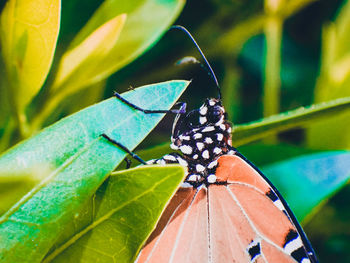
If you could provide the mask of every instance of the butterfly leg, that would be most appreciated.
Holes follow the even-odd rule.
[[[149,110],[141,108],[138,106],[130,102],[122,97],[119,93],[115,92],[113,95],[124,103],[136,110],[140,111],[147,114],[154,113],[167,113],[182,114],[186,113],[186,103],[180,102],[175,105],[180,105],[180,107],[179,109],[169,110]]]
[[[126,147],[122,144],[109,137],[109,136],[103,133],[100,136],[106,139],[113,144],[122,149],[129,154],[136,160],[143,164],[146,164],[146,162],[138,156],[138,155],[131,151]],[[128,161],[127,162],[128,164]]]
[[[131,165],[131,160],[126,157],[124,160],[126,163],[126,169],[129,169]]]

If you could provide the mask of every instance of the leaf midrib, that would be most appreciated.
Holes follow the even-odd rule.
[[[43,263],[47,263],[51,261],[60,253],[88,232],[107,220],[111,217],[113,216],[113,214],[135,201],[145,196],[154,191],[154,189],[173,175],[175,173],[172,173],[165,176],[150,188],[126,202],[122,205],[115,208],[111,210],[103,216],[96,220],[92,223],[76,234],[70,239],[62,245],[56,249],[47,257],[41,262]]]

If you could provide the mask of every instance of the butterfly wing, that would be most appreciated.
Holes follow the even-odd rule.
[[[191,188],[180,188],[175,195],[167,207],[160,219],[155,230],[150,237],[135,262],[141,263],[142,262],[207,262],[208,256],[208,235],[207,192],[207,188],[195,189]],[[190,252],[201,251],[201,253],[192,253]]]
[[[300,262],[304,263],[317,261],[304,233],[285,202],[272,184],[241,156],[237,155],[226,155],[219,158],[216,173],[218,184],[212,184],[207,187],[193,188],[180,188],[165,210],[156,228],[141,251],[136,261],[137,263],[146,262],[172,262],[177,263],[196,262],[200,263],[205,262],[217,263],[226,262],[280,262]]]
[[[268,180],[255,168],[250,164],[241,155],[226,155],[219,158],[219,165],[216,171],[217,181],[226,182],[226,186],[214,185],[209,186],[209,212],[210,218],[209,223],[211,240],[210,238],[210,244],[213,251],[216,251],[215,245],[220,244],[221,237],[226,233],[221,234],[217,232],[221,223],[217,220],[226,220],[231,223],[232,227],[228,228],[226,223],[224,232],[230,229],[232,234],[239,237],[236,244],[240,245],[241,251],[248,253],[251,262],[258,260],[262,262],[317,262],[315,255],[303,231],[286,203],[278,192]],[[224,262],[221,260],[212,260],[215,262]],[[230,209],[227,209],[227,204],[230,204]],[[224,199],[226,204],[221,204]],[[222,256],[219,252],[218,257]],[[217,208],[221,206],[221,210]]]

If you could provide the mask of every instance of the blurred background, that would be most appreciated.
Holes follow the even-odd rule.
[[[332,80],[330,75],[335,69],[334,61],[350,55],[350,4],[346,1],[291,1],[193,0],[187,2],[175,24],[183,25],[192,33],[213,67],[223,90],[223,102],[233,123],[244,123],[253,121],[272,114],[323,101],[350,95],[349,75],[344,76],[341,81]],[[163,36],[161,40],[142,56],[109,78],[101,97],[106,98],[111,96],[114,90],[121,92],[141,85],[174,79],[193,79],[192,83],[180,100],[189,104],[189,109],[198,108],[206,97],[213,97],[217,95],[215,87],[205,71],[197,65],[174,66],[175,62],[185,56],[194,56],[202,61],[194,45],[186,35],[179,31],[170,31]],[[324,206],[304,227],[322,262],[350,262],[349,250],[350,246],[350,187],[345,187]],[[287,145],[292,155],[322,149],[348,149],[349,128],[350,124],[348,115],[327,122],[323,122],[309,130],[297,129],[279,134],[277,139],[266,140],[257,144]],[[83,7],[74,5],[72,1],[63,1],[62,36],[69,41],[90,16],[97,4],[97,1],[86,1]],[[137,149],[146,148],[169,141],[172,123],[174,116],[167,116]],[[265,153],[255,151],[256,143],[238,148],[257,165],[267,164],[279,159],[279,149]],[[349,57],[348,62],[341,66],[342,70],[350,70]],[[276,89],[269,93],[264,91],[266,86]],[[67,102],[70,106],[76,102],[73,96],[72,101]],[[269,155],[262,160],[259,154]],[[273,12],[278,14],[275,22]]]
[[[229,119],[236,124],[246,123],[288,110],[350,95],[350,1],[340,0],[244,0],[191,0],[186,3],[175,23],[185,26],[193,35],[210,62],[217,76],[222,89],[224,105],[229,114]],[[216,89],[207,73],[196,64],[175,66],[175,62],[185,56],[193,56],[202,61],[200,56],[194,45],[184,33],[174,30],[168,32],[146,52],[135,60],[112,75],[107,80],[80,91],[66,98],[55,113],[48,118],[47,125],[82,108],[112,96],[114,91],[123,92],[131,88],[158,82],[176,79],[191,79],[192,83],[180,100],[188,103],[188,109],[198,108],[206,98],[217,96]],[[284,158],[321,150],[350,149],[350,127],[349,114],[344,114],[338,117],[323,121],[307,129],[294,129],[260,141],[239,148],[251,161],[259,166],[273,163]],[[321,262],[350,262],[350,208],[350,188],[347,186],[330,199],[323,208],[304,224],[304,228]],[[102,3],[102,1],[93,1],[63,0],[60,35],[52,70],[45,85],[49,85],[52,77],[57,69],[59,59],[71,41]],[[169,142],[172,124],[174,116],[167,116],[136,150],[141,150]],[[37,105],[47,96],[45,86],[35,98],[33,103]],[[41,111],[40,106],[28,110],[29,114]],[[281,156],[280,151],[281,147],[289,154]],[[11,143],[16,142],[16,135]]]

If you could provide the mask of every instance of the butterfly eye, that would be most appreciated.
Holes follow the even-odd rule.
[[[207,117],[209,122],[211,123],[215,123],[219,121],[221,118],[221,117],[223,114],[221,107],[217,106],[214,106],[208,113],[208,117]]]

